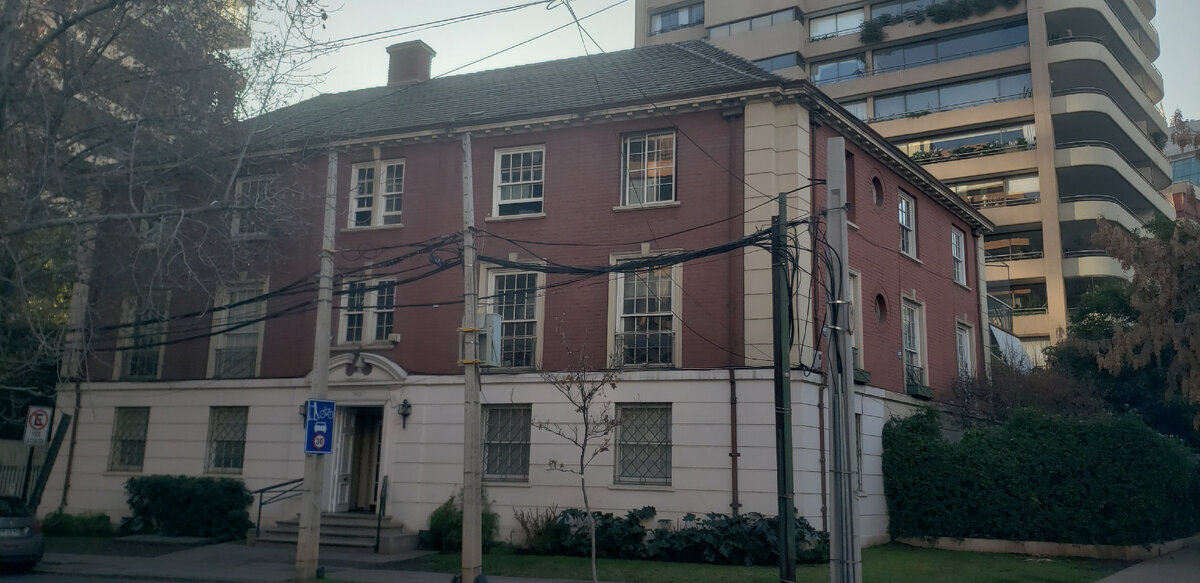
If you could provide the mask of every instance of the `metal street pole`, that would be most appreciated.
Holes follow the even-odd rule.
[[[464,368],[464,414],[462,556],[462,583],[473,583],[482,572],[482,526],[481,522],[482,502],[482,439],[478,345],[476,261],[471,134],[467,131],[462,135],[463,225],[464,316],[461,329],[462,353],[462,364]]]
[[[846,174],[844,137],[827,139],[826,168],[827,218],[826,241],[836,254],[830,261],[830,281],[838,293],[829,302],[831,314],[829,341],[830,351],[826,377],[831,396],[831,418],[833,471],[832,504],[831,560],[830,583],[861,583],[861,549],[858,535],[857,490],[857,434],[854,414],[853,387],[853,362],[849,315],[851,303],[846,196]]]
[[[772,221],[772,274],[775,420],[778,511],[779,576],[781,583],[793,583],[796,578],[794,500],[790,371],[791,331],[789,309],[791,297],[788,291],[788,279],[786,245],[787,225],[787,192],[778,195],[778,212]]]
[[[333,261],[337,194],[337,175],[338,153],[331,150],[328,154],[328,159],[323,229],[322,238],[312,372],[311,399],[323,399],[327,398],[331,334]],[[324,455],[306,454],[295,567],[296,580],[302,581],[316,579],[318,564],[321,510],[320,506],[324,471]]]

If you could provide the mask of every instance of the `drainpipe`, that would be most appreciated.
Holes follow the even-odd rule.
[[[730,441],[731,447],[729,455],[731,462],[731,481],[732,497],[730,506],[734,517],[738,516],[740,512],[738,472],[738,459],[740,455],[738,448],[737,392],[735,371],[732,367],[728,369],[730,408]]]

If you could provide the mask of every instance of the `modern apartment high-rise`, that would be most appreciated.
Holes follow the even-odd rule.
[[[1160,51],[1158,34],[1151,22],[1156,10],[1155,0],[892,0],[883,2],[836,0],[637,0],[635,46],[701,38],[781,75],[809,79],[956,191],[999,226],[986,242],[989,293],[1014,307],[1013,330],[1034,360],[1066,330],[1070,306],[1098,279],[1128,277],[1117,261],[1098,251],[1090,240],[1100,216],[1133,230],[1156,217],[1176,218],[1175,208],[1160,191],[1170,185],[1172,170],[1161,150],[1168,138],[1166,120],[1156,106],[1163,96],[1163,75],[1152,65]]]

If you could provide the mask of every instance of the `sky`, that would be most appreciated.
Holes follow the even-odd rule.
[[[543,5],[347,46],[311,65],[314,72],[327,72],[306,96],[319,92],[332,93],[386,84],[387,62],[386,46],[419,38],[438,52],[432,63],[432,75],[440,75],[464,66],[457,74],[584,55],[580,32],[572,25],[494,57],[470,65],[475,60],[573,21],[566,7],[557,1],[548,9]],[[1200,119],[1200,32],[1200,0],[1157,0],[1158,10],[1153,22],[1160,35],[1161,55],[1155,64],[1164,74],[1165,96],[1161,105],[1168,119],[1178,107],[1187,119]],[[323,38],[336,39],[435,21],[520,4],[529,0],[446,0],[439,2],[411,0],[345,0],[341,8],[331,12]],[[605,52],[633,47],[634,0],[570,0],[578,17],[609,8],[583,21],[584,26]],[[587,51],[596,52],[595,46],[588,40]]]

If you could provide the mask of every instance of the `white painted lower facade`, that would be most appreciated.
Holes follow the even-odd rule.
[[[248,407],[243,469],[240,474],[211,474],[243,479],[250,491],[303,476],[303,423],[299,407],[309,397],[306,379],[258,379],[161,383],[95,383],[83,386],[76,436],[67,436],[38,509],[42,515],[60,507],[69,455],[73,457],[65,512],[103,511],[115,520],[129,514],[122,485],[132,475],[172,474],[205,475],[210,406]],[[610,403],[670,403],[671,485],[645,486],[614,484],[613,450],[600,454],[587,473],[592,508],[617,514],[647,505],[656,507],[659,519],[678,519],[687,513],[730,512],[733,500],[732,429],[736,430],[739,511],[776,514],[773,386],[769,369],[628,371],[608,396]],[[376,437],[359,433],[357,440],[378,440],[378,477],[388,483],[387,513],[413,531],[427,527],[429,514],[458,490],[462,481],[463,389],[461,376],[411,376],[380,357],[370,356],[371,373],[346,376],[348,355],[333,360],[330,398],[338,402],[339,414],[334,430],[336,451],[349,434],[347,419],[360,411],[382,421],[366,426]],[[500,519],[500,538],[517,542],[523,537],[513,514],[515,509],[583,507],[577,476],[547,470],[548,461],[578,459],[578,450],[552,434],[533,428],[530,433],[528,481],[485,483],[486,495]],[[828,446],[828,395],[822,400],[821,377],[802,378],[793,381],[794,478],[797,510],[818,528],[826,528],[823,518],[823,446]],[[907,414],[918,404],[905,396],[859,385],[854,399],[862,430],[861,529],[864,545],[888,541],[881,461],[883,424],[890,416]],[[556,391],[537,374],[484,375],[483,404],[529,404],[533,420],[572,423],[579,418]],[[326,510],[344,510],[353,494],[338,484],[358,475],[358,507],[366,507],[373,492],[373,468],[361,468],[373,456],[346,450],[329,456],[322,498]],[[108,471],[116,407],[150,407],[141,472]],[[264,507],[262,524],[297,514],[299,498]],[[59,411],[74,410],[73,386],[59,392]],[[412,413],[405,421],[398,413],[399,404],[407,399]],[[736,425],[731,429],[731,392],[736,392]]]

